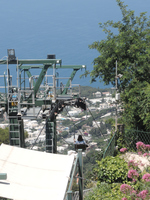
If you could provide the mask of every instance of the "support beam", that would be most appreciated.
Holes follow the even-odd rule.
[[[25,70],[26,73],[28,77],[29,78],[33,77],[32,76],[31,72],[29,70]],[[35,81],[33,79],[33,86],[35,86]]]
[[[56,65],[55,68],[58,69],[71,69],[78,70],[86,67],[84,66],[86,65]],[[39,68],[43,68],[43,65],[25,65],[21,65],[20,64],[19,69],[26,69],[27,70],[32,68],[33,69]],[[53,65],[51,64],[47,64],[49,63],[45,64],[44,65],[48,65],[50,69],[51,67],[53,70]],[[38,63],[36,64],[40,64],[42,63]]]
[[[72,200],[72,191],[68,191],[67,194],[67,200]]]
[[[6,180],[7,178],[7,174],[5,173],[0,173],[0,180]]]
[[[56,64],[60,64],[62,63],[61,59],[24,59],[26,60],[20,59],[22,60],[18,59],[18,65],[28,64],[26,65],[30,64],[28,65],[33,64],[33,65],[36,64],[34,65],[39,64],[46,64],[51,65]],[[13,61],[9,61],[8,64],[17,64],[17,60],[11,60]],[[7,62],[7,60],[2,60],[1,59],[0,64],[6,64]]]
[[[68,94],[67,93],[68,88],[70,85],[70,81],[72,81],[75,75],[78,70],[77,68],[75,71],[75,68],[71,74],[70,78],[67,82],[63,91],[62,90],[62,95]]]
[[[78,152],[79,159],[78,157],[79,161],[78,159],[79,163],[79,178],[80,176],[79,181],[79,200],[83,200],[83,178],[82,180],[83,176],[83,162],[82,153],[82,149],[79,149]]]

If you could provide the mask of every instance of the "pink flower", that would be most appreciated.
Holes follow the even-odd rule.
[[[146,146],[145,144],[146,150],[150,150],[150,145],[148,143]]]
[[[131,178],[135,183],[136,180],[139,176],[138,172],[135,170],[132,169],[128,171],[128,178]]]
[[[120,152],[125,153],[123,152],[127,151],[127,148],[122,148],[121,147]]]
[[[131,191],[132,194],[136,194],[137,192],[134,190]]]
[[[144,153],[143,155],[145,158],[148,154],[149,153]]]
[[[126,200],[128,199],[124,197],[123,199],[122,197],[122,200]]]
[[[131,169],[132,169],[138,166],[138,165],[134,160],[130,160],[128,163],[128,167]]]
[[[120,187],[120,191],[124,193],[125,194],[130,194],[132,190],[131,186],[130,186],[126,184],[122,184]]]
[[[137,196],[141,198],[142,200],[145,199],[148,193],[148,190],[144,190],[140,192]]]
[[[150,156],[150,153],[144,153],[143,156],[145,157],[146,156]]]
[[[139,150],[138,155],[142,155],[142,152],[140,151]]]
[[[144,174],[142,178],[145,182],[150,182],[150,174],[148,173],[146,174]]]
[[[137,151],[138,149],[141,153],[141,151],[145,151],[146,147],[146,145],[142,142],[137,142],[136,145]]]

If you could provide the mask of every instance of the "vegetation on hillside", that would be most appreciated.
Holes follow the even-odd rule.
[[[144,200],[148,200],[150,195],[150,170],[149,166],[142,169],[141,167],[145,166],[143,162],[140,160],[134,158],[134,155],[132,159],[127,161],[128,156],[124,154],[127,150],[127,148],[123,148],[119,151],[122,153],[114,157],[109,156],[107,157],[97,161],[97,165],[90,174],[93,174],[93,181],[97,181],[97,185],[93,190],[85,199],[86,200],[104,200],[102,199],[118,200],[122,199],[123,200],[138,200],[142,199]],[[136,146],[138,153],[141,152],[141,156],[142,155],[149,160],[149,155],[150,145],[147,145],[141,142],[136,142]]]
[[[150,109],[149,105],[150,99],[150,83],[149,79],[150,73],[150,18],[147,18],[145,11],[139,15],[141,16],[135,16],[134,11],[128,10],[126,5],[120,0],[116,0],[122,14],[122,20],[115,22],[110,20],[103,24],[99,24],[107,36],[105,40],[97,41],[88,47],[94,49],[95,49],[99,52],[99,56],[92,61],[94,65],[92,72],[86,71],[84,75],[91,74],[91,80],[94,81],[98,78],[106,84],[111,84],[116,87],[116,81],[117,79],[118,90],[121,94],[121,99],[120,103],[123,109],[122,110],[121,120],[125,124],[125,128],[136,129],[146,131],[150,131]],[[139,164],[132,162],[133,165],[127,164],[123,159],[118,156],[115,157],[107,157],[104,159],[97,160],[97,164],[91,173],[95,174],[94,179],[91,175],[91,179],[98,182],[97,186],[90,195],[84,199],[89,200],[94,200],[107,199],[112,200],[145,199],[149,199],[150,192],[150,172],[148,167],[145,171],[141,172],[139,168]],[[123,75],[116,78],[116,63],[117,65],[117,73]],[[147,152],[145,156],[149,157],[150,156]],[[113,120],[108,120],[113,124]],[[149,147],[144,146],[144,150]],[[143,179],[147,176],[149,179]],[[118,143],[121,140],[117,140]]]
[[[116,85],[115,81],[117,78],[118,84],[118,90],[121,94],[122,103],[122,107],[124,110],[122,117],[124,122],[126,126],[133,128],[137,128],[140,130],[150,131],[150,119],[149,115],[150,111],[149,105],[150,97],[149,95],[150,83],[149,79],[150,73],[150,18],[147,18],[145,11],[139,15],[141,16],[135,16],[134,11],[130,10],[127,10],[127,6],[120,0],[116,0],[122,14],[122,20],[115,22],[110,20],[103,24],[101,23],[99,24],[107,36],[104,40],[94,42],[93,44],[89,46],[91,49],[95,49],[99,52],[99,56],[93,60],[94,65],[92,72],[85,72],[85,76],[90,73],[91,77],[92,81],[94,81],[98,78],[106,84],[110,84],[110,83],[114,86]],[[117,68],[118,74],[122,75],[120,78],[116,77],[116,60],[117,62]]]
[[[2,129],[4,128],[0,128],[0,146],[3,142],[5,144],[9,144],[9,129],[7,126],[6,128]],[[26,130],[24,134],[25,138],[29,137],[28,136],[28,134]]]

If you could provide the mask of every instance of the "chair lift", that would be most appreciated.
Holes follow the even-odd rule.
[[[88,146],[86,143],[84,144],[74,144],[76,152],[78,149],[82,149],[83,151],[86,150],[86,149]]]
[[[88,146],[86,143],[74,143],[75,151],[78,151],[78,149],[82,149],[82,151],[85,151]],[[74,141],[75,139],[75,134],[74,136]]]

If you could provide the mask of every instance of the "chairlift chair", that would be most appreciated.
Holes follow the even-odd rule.
[[[76,152],[78,149],[82,149],[83,151],[87,149],[86,148],[89,146],[86,144],[74,144]]]

